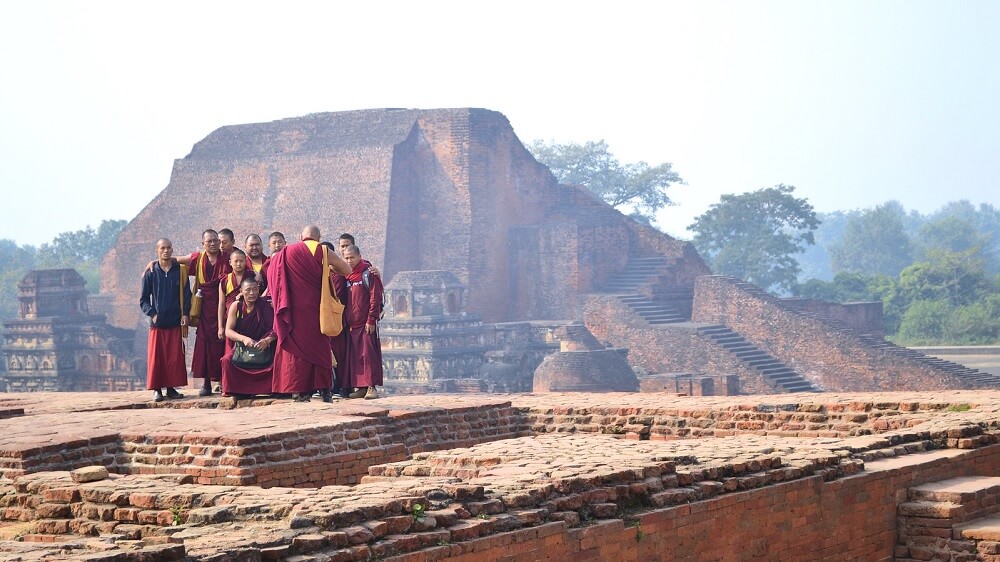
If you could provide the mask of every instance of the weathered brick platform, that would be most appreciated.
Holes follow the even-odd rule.
[[[692,398],[661,394],[443,395],[305,404],[266,400],[255,403],[190,399],[151,406],[145,394],[0,396],[4,409],[24,411],[3,419],[0,437],[0,559],[41,560],[580,560],[868,560],[917,559],[960,552],[985,560],[996,547],[995,520],[997,488],[989,477],[1000,474],[1000,393],[956,391],[920,394],[825,394]],[[964,508],[912,506],[928,499],[965,502]],[[979,477],[929,487],[934,482],[958,477]],[[929,522],[924,513],[937,513],[942,523]],[[96,463],[111,471],[81,469]]]

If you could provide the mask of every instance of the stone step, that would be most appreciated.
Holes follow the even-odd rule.
[[[747,341],[742,336],[725,326],[712,325],[697,328],[696,333],[701,336],[706,336],[719,346],[731,353],[744,364],[760,373],[768,380],[777,385],[786,392],[811,392],[820,390],[793,370],[766,352]]]
[[[789,392],[816,392],[817,390],[812,384],[806,381],[795,383],[793,384],[783,385],[784,389]]]
[[[973,500],[989,497],[1000,497],[1000,477],[973,476],[955,478],[926,484],[909,488],[908,493],[908,499],[912,501],[922,500],[926,501],[949,502],[961,504],[967,503]]]
[[[972,521],[963,525],[956,526],[953,531],[953,537],[968,540],[997,542],[1000,541],[1000,517],[987,517]]]
[[[687,319],[682,316],[678,315],[666,315],[652,318],[642,317],[645,321],[651,324],[674,323],[687,321]]]
[[[661,315],[654,317],[643,317],[643,319],[652,324],[661,323],[669,323],[682,322],[688,320],[682,316],[678,315]]]

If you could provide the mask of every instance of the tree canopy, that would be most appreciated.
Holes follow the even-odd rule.
[[[624,165],[613,155],[604,140],[582,144],[573,143],[561,144],[536,140],[528,148],[537,160],[549,167],[560,183],[583,186],[595,193],[612,206],[647,224],[651,222],[657,210],[672,204],[667,192],[670,185],[684,183],[679,174],[673,170],[670,162],[652,166],[643,161]]]
[[[829,245],[832,271],[837,272],[860,272],[894,276],[899,274],[913,259],[912,246],[904,226],[905,212],[897,202],[891,201],[850,217],[839,241]]]
[[[794,286],[800,267],[794,256],[814,243],[813,233],[819,224],[816,214],[807,200],[794,197],[794,186],[780,185],[738,195],[723,195],[718,203],[712,205],[707,212],[697,217],[688,230],[694,233],[694,244],[716,273],[734,276],[756,284],[766,289],[777,288],[786,292]]]

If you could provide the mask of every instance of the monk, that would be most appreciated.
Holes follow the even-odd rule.
[[[291,394],[296,401],[307,402],[316,390],[324,390],[324,400],[329,397],[332,384],[332,355],[328,336],[320,332],[319,315],[320,291],[329,272],[323,270],[323,254],[327,253],[332,268],[345,275],[352,271],[345,261],[335,254],[331,254],[320,244],[320,228],[311,225],[303,229],[300,242],[290,244],[271,256],[271,261],[267,271],[268,285],[275,313],[275,330],[278,339],[275,354],[272,389],[274,393]]]
[[[195,277],[195,289],[202,291],[202,312],[196,334],[192,365],[192,376],[205,380],[198,396],[209,396],[212,392],[212,381],[221,381],[221,359],[225,352],[225,344],[219,324],[219,283],[230,271],[230,256],[220,250],[220,237],[213,229],[206,229],[203,234],[202,239],[203,251],[191,253],[187,260],[191,267],[191,272]]]
[[[227,342],[227,350],[231,347],[229,340],[225,340],[226,318],[227,311],[240,294],[241,283],[245,278],[253,276],[246,266],[246,255],[241,249],[235,248],[230,255],[230,265],[231,271],[219,282],[219,302],[217,311],[219,331],[219,338]]]
[[[152,269],[143,275],[140,306],[144,314],[150,318],[147,352],[147,388],[153,390],[153,401],[162,402],[165,396],[174,399],[183,397],[175,388],[188,385],[181,328],[187,325],[191,301],[191,290],[186,277],[181,275],[181,267],[172,257],[173,248],[170,240],[164,238],[157,241],[156,250],[158,258]]]
[[[254,277],[246,276],[241,282],[239,289],[241,298],[232,302],[228,309],[225,331],[226,337],[232,342],[239,342],[246,346],[262,350],[272,346],[277,342],[277,336],[273,329],[273,310],[269,302],[259,298],[260,288]],[[233,347],[230,346],[221,362],[222,370],[222,389],[224,394],[232,395],[240,398],[260,394],[270,394],[272,387],[272,378],[273,364],[257,369],[251,369],[238,366],[232,363]]]
[[[249,234],[245,240],[245,245],[244,249],[247,257],[247,266],[255,275],[258,279],[259,284],[261,281],[261,277],[265,276],[266,267],[269,257],[264,254],[262,240],[258,234]]]
[[[272,256],[283,248],[286,244],[286,239],[282,232],[275,231],[270,234],[268,238],[269,248]]]
[[[344,259],[353,270],[346,276],[350,296],[345,312],[345,329],[349,329],[347,359],[350,383],[354,390],[349,397],[372,399],[378,398],[376,387],[383,385],[383,374],[381,348],[377,327],[377,323],[381,315],[383,289],[380,277],[370,274],[368,261],[363,260],[359,248],[355,245],[348,245],[344,251]]]
[[[346,399],[351,389],[347,363],[347,340],[348,330],[344,329],[339,335],[330,337],[330,347],[334,357],[334,369],[333,392]],[[334,292],[339,300],[347,306],[349,300],[349,293],[346,278],[340,273],[336,271],[330,271],[329,276]],[[330,242],[321,243],[332,253],[340,251]]]
[[[220,251],[227,253],[231,252],[235,247],[235,234],[230,228],[223,228],[218,233],[220,240]]]

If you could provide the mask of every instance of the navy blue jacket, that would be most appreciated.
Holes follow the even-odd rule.
[[[189,315],[191,302],[191,290],[187,279],[180,280],[180,265],[174,262],[168,271],[163,271],[158,262],[153,265],[153,269],[144,274],[142,284],[142,291],[139,303],[144,314],[149,317],[151,327],[162,328],[170,328],[179,327],[181,318],[180,295],[181,284],[182,280],[185,298],[183,315]],[[153,315],[157,316],[157,321],[153,324],[152,319]]]

